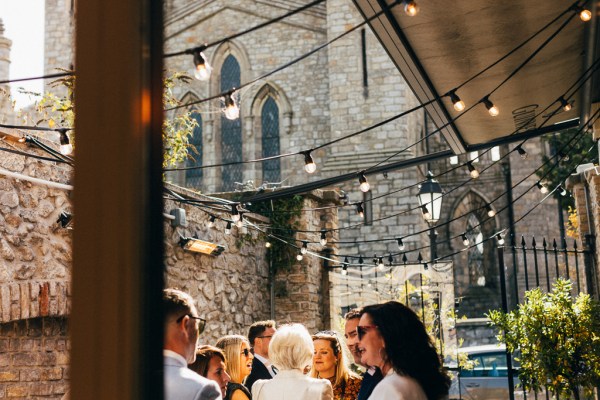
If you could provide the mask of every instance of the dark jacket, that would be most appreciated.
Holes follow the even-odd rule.
[[[372,376],[369,372],[364,372],[360,390],[358,395],[357,400],[367,400],[373,391],[375,387],[383,378],[381,371],[377,367],[375,372]]]
[[[246,387],[250,392],[254,382],[260,379],[273,379],[267,368],[263,363],[256,358],[254,358],[252,364],[252,369],[250,375],[249,374],[244,383]]]

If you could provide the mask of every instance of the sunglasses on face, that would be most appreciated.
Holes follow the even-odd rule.
[[[356,329],[357,335],[359,340],[363,340],[362,339],[364,336],[369,330],[379,328],[375,325],[358,325]]]
[[[187,316],[193,319],[198,320],[198,334],[200,334],[204,331],[206,323],[206,320],[202,318],[194,316],[190,314],[184,314],[184,315],[177,319],[176,322],[176,323],[180,323],[186,315]]]
[[[266,335],[262,336],[257,336],[257,338],[271,338],[274,336],[272,335]]]
[[[248,348],[246,348],[242,350],[240,354],[244,355],[245,357],[249,357],[250,354],[252,354],[252,351]]]

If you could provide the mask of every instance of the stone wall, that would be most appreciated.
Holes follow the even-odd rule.
[[[68,325],[65,317],[40,317],[0,324],[0,398],[42,399],[61,399],[68,388],[69,372],[69,354]]]
[[[275,278],[275,289],[274,309],[272,315],[269,267],[267,260],[266,236],[254,229],[232,227],[231,234],[225,235],[224,230],[226,222],[218,219],[213,228],[208,228],[209,214],[199,208],[169,200],[165,204],[165,213],[175,208],[185,208],[188,227],[173,227],[168,219],[165,223],[166,286],[179,288],[191,294],[197,302],[200,315],[207,319],[207,326],[201,340],[205,343],[214,344],[219,337],[229,334],[246,334],[249,327],[254,321],[274,318],[278,323],[297,322],[305,324],[309,330],[316,331],[329,327],[327,272],[323,259],[307,255],[288,269],[279,269]],[[300,230],[337,229],[336,207],[312,213],[309,218],[300,220]],[[225,250],[220,256],[211,256],[184,251],[179,244],[180,237],[190,237],[195,235],[200,239],[225,246]],[[303,209],[325,207],[339,202],[337,193],[332,191],[316,191],[305,197]],[[243,217],[253,224],[269,224],[267,218],[254,214],[247,214]],[[193,192],[171,185],[166,186],[172,190],[200,200],[206,198]],[[322,247],[312,244],[308,247],[311,252],[322,253]],[[315,235],[304,234],[296,239],[315,241]],[[217,194],[225,198],[244,196],[245,193]],[[221,218],[228,219],[228,214],[215,212]]]
[[[0,174],[0,397],[33,399],[40,398],[60,399],[66,390],[68,378],[68,355],[67,318],[70,307],[71,231],[56,223],[62,212],[72,212],[68,191]],[[17,154],[3,152],[0,158],[0,168],[15,173],[61,184],[70,184],[72,168],[63,164],[41,160]],[[15,150],[43,156],[48,156],[36,148],[16,141],[14,136],[6,135],[2,146]]]

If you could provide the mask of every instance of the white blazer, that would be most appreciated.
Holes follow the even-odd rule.
[[[254,383],[252,387],[252,400],[333,400],[333,391],[330,382],[325,379],[317,379],[306,376],[300,370],[280,370],[274,378],[269,380],[259,380]]]

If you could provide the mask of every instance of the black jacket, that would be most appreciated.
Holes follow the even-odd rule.
[[[251,388],[255,381],[262,379],[273,379],[267,368],[264,364],[255,357],[252,363],[252,369],[250,374],[246,379],[244,384],[251,392]]]

